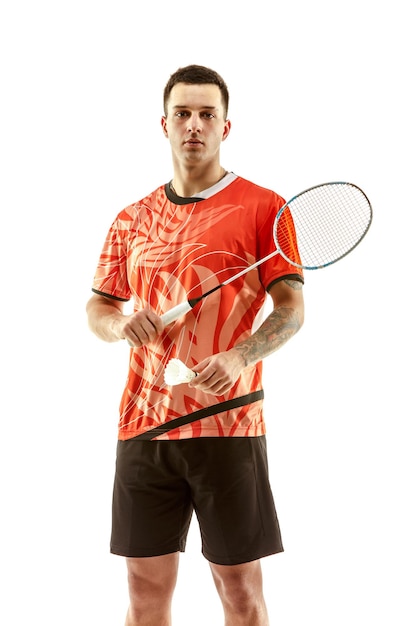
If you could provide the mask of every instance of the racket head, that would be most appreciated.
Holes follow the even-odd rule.
[[[289,263],[302,269],[311,270],[327,267],[346,256],[362,241],[369,229],[372,221],[372,207],[366,195],[357,185],[347,182],[331,182],[314,186],[293,197],[279,211],[274,221],[273,234],[275,244],[278,251]]]

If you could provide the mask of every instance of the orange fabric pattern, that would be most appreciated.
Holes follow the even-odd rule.
[[[94,292],[127,301],[133,299],[135,311],[147,307],[160,314],[189,298],[197,297],[275,250],[272,234],[274,219],[284,200],[273,192],[237,177],[225,188],[205,199],[190,199],[186,204],[178,204],[168,199],[163,185],[145,198],[121,211],[110,228],[99,262],[93,284]],[[224,396],[217,397],[189,388],[187,384],[169,387],[165,384],[163,375],[166,364],[173,357],[179,358],[191,368],[209,355],[226,350],[249,336],[259,322],[266,299],[266,289],[272,282],[287,276],[302,278],[302,273],[277,255],[252,271],[207,297],[182,318],[168,326],[156,342],[141,349],[131,349],[128,378],[120,403],[119,438],[125,440],[172,419],[262,388],[262,363],[246,368],[232,389]],[[257,436],[265,434],[261,400],[252,404],[215,415],[160,435],[157,439],[172,439],[208,436]]]

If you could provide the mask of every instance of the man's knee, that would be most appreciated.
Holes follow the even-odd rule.
[[[135,559],[127,558],[128,580],[129,593],[132,602],[138,601],[142,604],[149,604],[170,602],[176,585],[178,568],[178,554],[172,554],[159,557],[139,558]]]
[[[211,563],[211,568],[216,587],[221,597],[230,602],[236,603],[242,606],[255,602],[258,598],[262,597],[263,592],[262,587],[262,574],[259,560],[253,562],[235,566],[219,566]]]

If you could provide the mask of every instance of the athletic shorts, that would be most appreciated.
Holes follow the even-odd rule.
[[[203,438],[172,441],[146,441],[135,439],[118,442],[113,498],[111,552],[125,557],[151,557],[185,550],[187,536],[193,512],[195,512],[200,528],[203,554],[210,562],[225,565],[241,564],[283,551],[280,529],[268,475],[267,451],[265,436],[255,437]]]

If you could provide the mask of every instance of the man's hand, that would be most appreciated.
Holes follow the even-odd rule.
[[[118,320],[118,333],[121,339],[126,339],[128,343],[131,347],[141,347],[154,341],[163,331],[164,325],[160,317],[150,310],[142,310]]]
[[[217,395],[223,395],[232,388],[245,366],[244,360],[237,350],[233,349],[228,351],[219,353],[205,359],[191,369],[197,373],[197,377],[189,383],[189,387],[194,387],[206,393]]]

